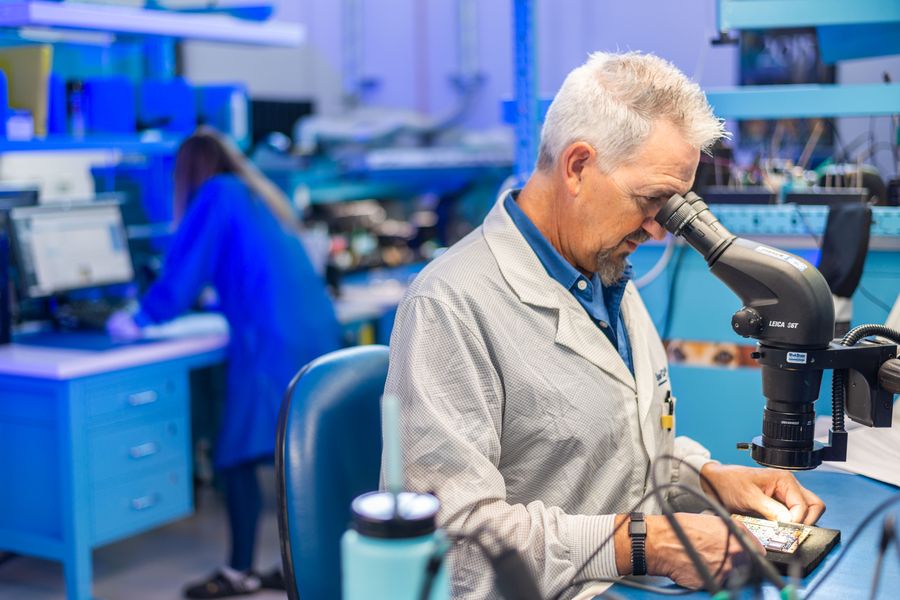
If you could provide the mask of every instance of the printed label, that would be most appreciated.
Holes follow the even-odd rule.
[[[655,373],[655,377],[659,388],[668,382],[668,378],[667,367],[663,367],[662,369]]]
[[[781,260],[788,263],[798,270],[802,272],[806,270],[808,266],[795,257],[790,255],[765,246],[759,246],[755,248],[755,252],[762,254]]]
[[[787,362],[795,364],[807,364],[807,353],[803,352],[787,352]]]

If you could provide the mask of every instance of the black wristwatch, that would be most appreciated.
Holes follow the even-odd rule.
[[[640,512],[634,512],[630,514],[630,520],[628,528],[628,532],[631,542],[632,564],[632,575],[637,576],[642,576],[647,574],[645,547],[647,531],[646,523],[644,519],[644,514]]]

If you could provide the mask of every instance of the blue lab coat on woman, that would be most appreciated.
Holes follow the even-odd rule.
[[[321,279],[315,271],[298,237],[285,229],[263,202],[252,196],[248,187],[234,175],[218,175],[205,182],[195,194],[175,235],[161,275],[145,295],[135,319],[138,324],[170,320],[189,308],[205,285],[215,286],[222,310],[231,328],[228,352],[228,390],[215,456],[216,467],[225,468],[273,456],[278,414],[285,390],[293,375],[309,360],[339,347],[340,332],[333,308]]]

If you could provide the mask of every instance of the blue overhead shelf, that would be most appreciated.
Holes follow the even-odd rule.
[[[870,116],[900,114],[900,84],[890,84],[826,85],[783,85],[745,86],[736,88],[710,89],[706,91],[707,98],[717,116],[728,119],[759,119]]]
[[[864,24],[890,23],[900,21],[900,2],[894,0],[719,0],[719,29],[723,31],[734,29],[759,29]]]
[[[158,139],[147,139],[136,136],[127,137],[123,136],[117,137],[111,136],[83,138],[79,139],[59,136],[18,141],[0,138],[0,153],[9,152],[53,151],[104,149],[117,150],[127,153],[158,154],[174,153],[180,142],[180,137],[169,136]]]
[[[872,84],[838,85],[834,84],[810,85],[801,84],[783,85],[747,86],[706,90],[706,96],[717,117],[729,119],[765,119],[835,117],[886,116],[900,114],[900,83],[886,84]],[[507,100],[502,103],[503,121],[515,124],[517,116],[515,102]],[[537,116],[541,122],[552,99],[540,99],[538,106]]]
[[[169,38],[266,46],[292,47],[300,45],[305,40],[305,31],[300,24],[265,21],[249,21],[225,14],[195,13],[147,9],[132,7],[32,0],[26,1],[0,2],[0,27],[30,27],[168,37]]]

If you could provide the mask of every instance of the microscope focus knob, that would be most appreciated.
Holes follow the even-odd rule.
[[[751,337],[757,335],[762,332],[763,326],[763,321],[762,317],[755,309],[745,307],[733,314],[732,321],[732,326],[736,333],[744,337]]]
[[[878,383],[881,388],[893,394],[900,394],[900,359],[890,359],[881,365],[878,372]]]

